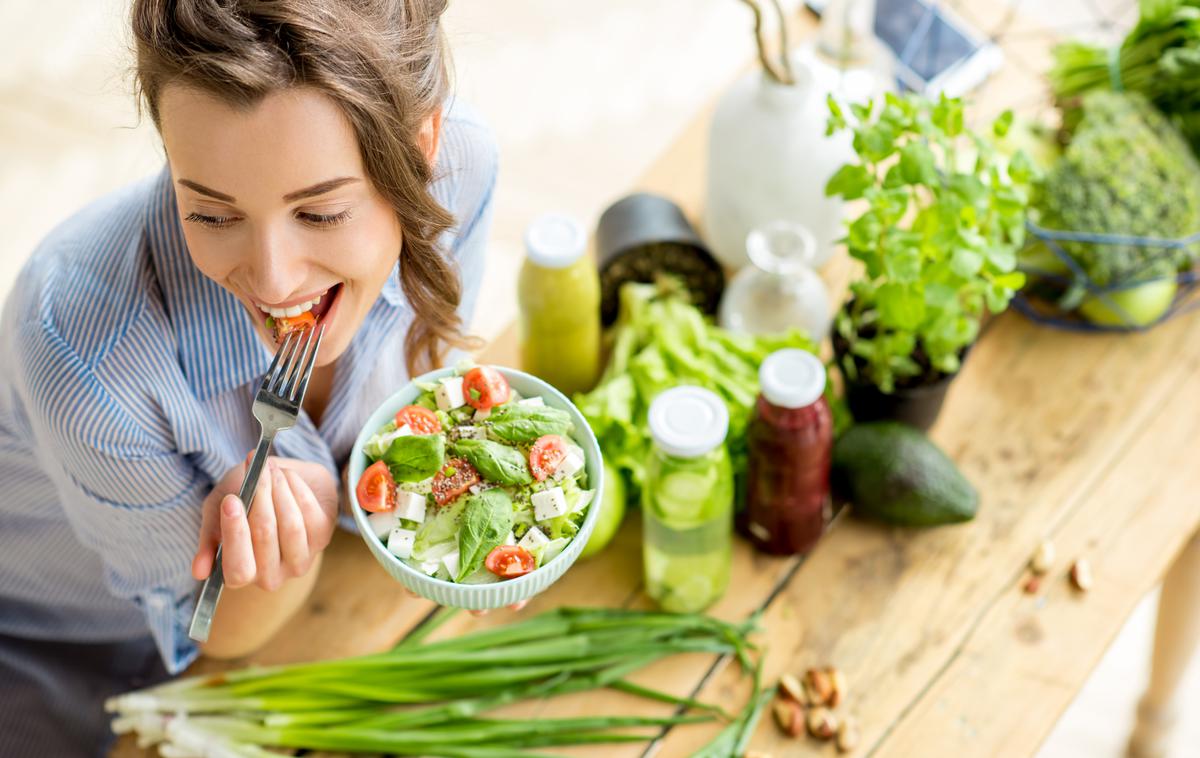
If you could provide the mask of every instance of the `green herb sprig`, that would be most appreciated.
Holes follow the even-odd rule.
[[[828,133],[851,130],[858,160],[841,167],[829,180],[825,193],[850,201],[864,199],[867,207],[848,224],[846,242],[851,256],[864,264],[864,274],[850,285],[852,300],[835,317],[836,334],[850,346],[841,368],[851,380],[871,382],[889,394],[900,383],[923,376],[955,373],[960,367],[960,352],[977,338],[984,309],[997,313],[1005,309],[1016,290],[1024,284],[1024,275],[1016,270],[1016,253],[1024,239],[1024,224],[1034,166],[1021,150],[1006,160],[996,149],[992,138],[1004,138],[1013,120],[1009,111],[995,121],[988,137],[965,128],[963,101],[943,96],[938,99],[888,94],[882,101],[851,105],[848,113],[831,97]]]

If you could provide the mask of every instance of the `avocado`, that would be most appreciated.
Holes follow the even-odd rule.
[[[911,526],[929,526],[968,521],[976,515],[978,504],[978,493],[945,454],[920,431],[900,422],[886,421],[854,425],[839,437],[834,446],[833,465],[833,483],[839,494],[852,502],[853,513],[893,524]]]

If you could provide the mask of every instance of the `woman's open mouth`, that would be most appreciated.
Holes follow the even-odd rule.
[[[289,333],[322,324],[329,325],[343,285],[338,283],[308,302],[285,309],[279,308],[265,308],[259,305],[257,310],[265,325],[271,332],[276,343],[280,343]]]

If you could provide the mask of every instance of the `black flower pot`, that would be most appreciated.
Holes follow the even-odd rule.
[[[926,432],[938,418],[949,386],[957,374],[941,374],[911,386],[897,386],[892,393],[883,393],[873,382],[851,379],[843,367],[845,360],[857,360],[849,351],[849,343],[835,331],[832,338],[837,365],[843,377],[845,398],[855,421],[859,423],[886,420],[899,421]],[[966,350],[961,357],[965,360]]]

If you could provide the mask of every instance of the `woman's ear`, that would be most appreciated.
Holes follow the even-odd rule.
[[[422,125],[418,135],[418,142],[430,166],[435,166],[439,145],[443,119],[443,112],[440,107],[427,118]]]

